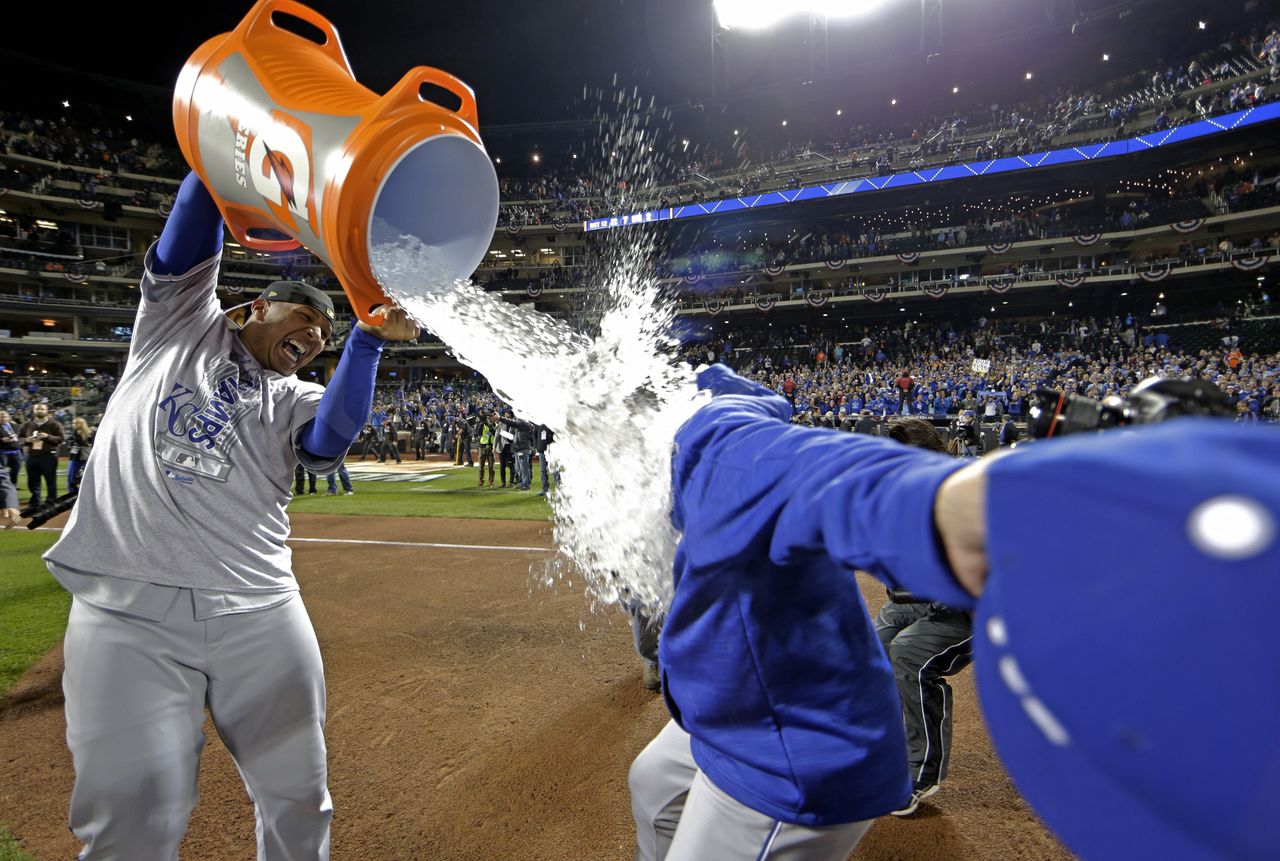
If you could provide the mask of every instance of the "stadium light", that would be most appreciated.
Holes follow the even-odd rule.
[[[131,115],[126,115],[125,117],[126,121],[130,121],[130,123],[133,119]]]
[[[1104,53],[1102,56],[1102,61],[1105,62],[1109,62],[1110,58],[1110,57],[1109,53]]]
[[[63,108],[69,108],[70,104],[69,100],[63,100],[61,104]]]
[[[817,15],[832,19],[846,19],[866,14],[886,4],[887,0],[805,0],[801,2],[779,3],[774,0],[714,0],[713,4],[719,26],[725,29],[766,29],[791,16],[801,14]]]
[[[788,122],[785,118],[781,123],[783,127],[786,127],[788,124]]]
[[[1207,30],[1207,23],[1201,19],[1198,23],[1198,30]]]
[[[954,87],[953,86],[952,93],[954,94],[958,94],[959,90],[958,86]]]
[[[1029,71],[1025,73],[1025,79],[1028,80],[1032,80],[1033,76],[1032,72]]]
[[[837,118],[838,117],[842,116],[843,112],[842,109],[837,109],[836,114]]]
[[[891,100],[891,106],[896,106],[897,102],[896,98],[892,99]]]

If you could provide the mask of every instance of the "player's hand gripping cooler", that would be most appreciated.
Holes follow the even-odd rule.
[[[339,279],[360,319],[374,326],[382,321],[372,310],[388,303],[369,262],[371,245],[410,237],[431,250],[436,276],[455,280],[469,277],[487,252],[498,218],[498,178],[480,139],[474,91],[450,74],[428,67],[412,68],[387,94],[379,96],[356,82],[336,31],[326,18],[293,0],[259,0],[235,30],[208,40],[188,60],[179,77],[173,106],[175,129],[182,152],[216,200],[233,235],[246,249],[283,252],[303,246],[326,262]],[[424,84],[444,88],[461,101],[457,111],[423,99]],[[316,42],[283,28],[291,16],[317,28],[324,41]]]

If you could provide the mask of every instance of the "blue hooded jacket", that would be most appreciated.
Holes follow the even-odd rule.
[[[955,607],[974,606],[947,569],[932,528],[932,504],[938,485],[963,463],[885,439],[791,426],[787,401],[719,365],[701,372],[698,384],[719,394],[678,431],[673,466],[673,523],[683,532],[675,558],[675,592],[659,647],[668,707],[674,719],[691,734],[694,759],[715,785],[744,805],[783,821],[812,827],[872,819],[903,805],[911,790],[901,712],[893,675],[856,586],[855,568]],[[822,469],[793,469],[794,462],[823,464]]]

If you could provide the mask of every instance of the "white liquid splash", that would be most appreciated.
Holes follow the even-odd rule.
[[[557,434],[547,456],[561,476],[551,499],[559,557],[542,575],[546,586],[568,579],[574,569],[586,576],[590,598],[604,605],[628,599],[657,614],[668,605],[672,590],[672,565],[677,535],[670,522],[671,489],[670,458],[675,431],[702,403],[690,366],[675,362],[667,335],[674,307],[663,299],[645,253],[613,255],[602,273],[603,308],[597,337],[590,337],[543,313],[508,303],[468,282],[452,282],[438,276],[431,250],[413,236],[373,247],[370,263],[386,293],[421,325],[442,339],[462,362],[480,372],[520,418],[549,427]]]

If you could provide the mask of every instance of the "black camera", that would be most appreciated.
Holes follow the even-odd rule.
[[[1032,397],[1029,412],[1028,429],[1031,437],[1041,439],[1129,425],[1155,423],[1186,416],[1203,416],[1234,417],[1234,412],[1224,393],[1216,386],[1205,380],[1152,377],[1142,382],[1125,398],[1110,396],[1101,400],[1047,389],[1037,389]]]
[[[40,507],[29,507],[21,510],[19,515],[23,518],[30,518],[26,529],[33,530],[39,528],[56,516],[72,508],[76,503],[78,496],[78,491],[72,491],[46,503]]]

